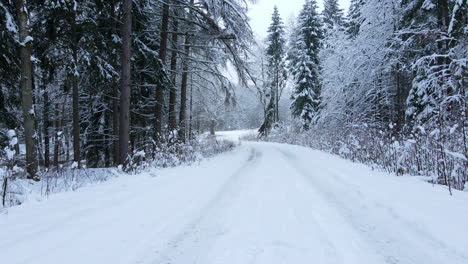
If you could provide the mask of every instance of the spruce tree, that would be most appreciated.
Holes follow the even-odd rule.
[[[347,17],[348,23],[348,30],[347,30],[350,37],[355,37],[359,32],[362,21],[362,17],[361,10],[364,4],[365,4],[365,0],[351,0],[351,1]]]
[[[15,39],[17,36],[18,27],[15,18],[16,11],[13,4],[8,1],[6,3],[0,2],[0,29],[0,52],[1,56],[0,57],[0,117],[0,135],[4,130],[16,128],[20,122],[20,118],[14,113],[19,112],[21,105],[21,91],[18,84],[20,77],[20,60],[17,54],[17,47]],[[1,142],[5,142],[6,138],[4,139],[0,138]]]
[[[311,122],[316,115],[319,109],[321,83],[319,73],[319,52],[323,36],[322,25],[317,10],[317,4],[315,0],[311,0],[306,2],[299,16],[298,27],[299,32],[297,41],[294,45],[298,55],[297,60],[291,69],[294,81],[294,88],[291,107],[293,116],[300,118],[304,129],[309,129]]]
[[[414,76],[412,86],[407,101],[408,106],[407,111],[407,116],[410,121],[414,121],[414,125],[421,125],[427,123],[441,112],[440,105],[444,99],[452,93],[450,85],[447,78],[451,75],[449,67],[450,63],[450,42],[455,43],[455,37],[452,41],[448,41],[448,30],[450,18],[450,12],[447,0],[436,0],[424,1],[406,0],[401,2],[402,15],[400,23],[400,33],[399,35],[403,48],[398,51],[405,55],[408,60],[409,65],[414,71]]]
[[[324,25],[326,29],[332,29],[336,26],[343,26],[344,24],[344,14],[343,10],[339,7],[338,0],[325,0],[324,3],[324,9],[322,13],[323,21]]]
[[[287,78],[287,73],[285,61],[286,52],[285,47],[285,41],[284,36],[285,32],[283,23],[276,6],[275,6],[272,18],[272,22],[268,30],[268,44],[266,52],[268,61],[267,70],[267,77],[270,82],[267,82],[269,93],[269,102],[265,111],[265,118],[264,122],[259,130],[260,135],[265,136],[269,133],[274,123],[279,121],[279,110],[278,108],[279,100]]]

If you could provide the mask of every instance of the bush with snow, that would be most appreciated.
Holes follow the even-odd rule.
[[[419,133],[414,133],[407,135],[400,133],[395,134],[392,129],[383,130],[363,125],[350,127],[344,129],[332,131],[316,127],[308,131],[301,130],[299,125],[285,126],[273,131],[265,140],[306,146],[338,155],[344,158],[370,165],[400,175],[404,174],[431,177],[429,181],[438,184],[442,184],[460,190],[468,190],[468,160],[463,153],[463,142],[459,142],[460,137],[456,135],[442,139],[431,134]]]
[[[0,166],[0,187],[1,207],[8,207],[20,204],[27,200],[34,199],[60,192],[71,191],[116,177],[125,173],[122,166],[115,168],[100,168],[96,169],[92,168],[87,169],[84,160],[79,167],[77,162],[73,162],[54,170],[47,170],[40,172],[41,182],[32,182],[24,178],[24,174],[22,169],[14,165],[10,166]],[[234,142],[226,140],[219,140],[214,137],[201,137],[187,143],[175,142],[166,142],[156,147],[154,152],[147,152],[143,150],[135,150],[125,171],[132,174],[138,173],[148,169],[161,168],[165,168],[192,164],[200,161],[204,158],[208,158],[220,153],[232,150],[235,146]]]

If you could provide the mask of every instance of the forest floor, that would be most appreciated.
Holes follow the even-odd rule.
[[[82,188],[74,192],[56,194],[42,201],[29,201],[0,214],[0,262],[12,264],[21,263],[47,264],[62,263],[76,263],[209,264],[283,263],[288,264],[314,263],[373,264],[385,263],[390,264],[468,264],[468,192],[456,192],[451,197],[443,186],[433,186],[414,177],[398,177],[318,151],[296,146],[272,143],[242,142],[240,147],[195,165],[161,170],[116,178],[104,183]],[[237,134],[223,133],[224,137],[237,137]]]

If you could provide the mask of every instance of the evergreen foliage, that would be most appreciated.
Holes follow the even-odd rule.
[[[319,53],[324,35],[321,21],[317,12],[317,6],[316,1],[306,1],[298,19],[298,37],[295,43],[293,43],[293,49],[297,55],[296,60],[292,62],[292,67],[290,67],[294,82],[294,87],[291,106],[293,116],[300,118],[304,129],[309,129],[310,124],[319,111],[321,83],[320,74],[320,70]]]
[[[267,77],[269,81],[267,83],[267,93],[268,103],[265,110],[265,118],[264,122],[258,132],[263,136],[267,135],[275,123],[279,121],[279,100],[286,83],[287,75],[286,64],[285,60],[286,56],[286,46],[284,26],[276,6],[272,15],[272,21],[268,31],[266,54],[267,56]]]
[[[344,14],[343,10],[339,7],[338,0],[324,0],[324,9],[322,13],[323,21],[323,23],[326,29],[332,29],[335,27],[344,26],[345,23]]]

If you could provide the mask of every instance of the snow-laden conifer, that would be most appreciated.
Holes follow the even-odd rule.
[[[320,18],[317,12],[317,4],[315,0],[311,0],[306,2],[299,16],[297,28],[298,32],[296,41],[293,45],[293,49],[297,55],[290,68],[293,77],[294,85],[292,97],[291,109],[294,116],[300,118],[304,129],[308,129],[311,122],[317,114],[319,109],[321,84],[320,76],[319,53],[324,35]]]

